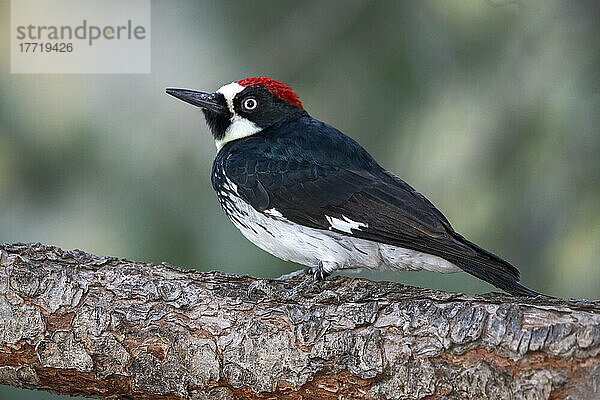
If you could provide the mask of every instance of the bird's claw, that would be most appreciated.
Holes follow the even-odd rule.
[[[325,280],[329,273],[326,272],[321,263],[319,266],[311,270],[314,280],[317,281],[321,281]],[[312,269],[308,268],[306,269],[310,270]]]
[[[273,299],[283,301],[293,301],[301,304],[328,303],[334,302],[339,303],[340,299],[339,295],[335,292],[331,290],[322,291],[312,298],[305,297],[304,294],[310,287],[319,282],[324,281],[329,274],[321,261],[316,267],[309,267],[283,275],[278,278],[273,282],[266,280],[258,280],[249,285],[248,290],[248,298],[253,299],[258,291]],[[291,282],[299,280],[300,278],[304,278],[289,289],[280,288],[278,282],[285,281]]]

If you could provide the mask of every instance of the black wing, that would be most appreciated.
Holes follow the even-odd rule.
[[[290,221],[317,229],[332,230],[341,234],[406,248],[441,257],[453,263],[462,269],[513,294],[532,295],[538,294],[517,283],[519,279],[519,271],[509,263],[470,242],[454,231],[447,219],[425,197],[399,178],[379,167],[366,152],[354,142],[339,144],[338,140],[347,141],[346,137],[340,138],[337,133],[331,140],[316,139],[330,154],[326,156],[316,156],[314,151],[304,148],[309,142],[279,135],[277,148],[286,148],[280,153],[274,151],[268,135],[233,146],[216,160],[227,175],[237,186],[238,193],[258,211],[275,209]],[[347,219],[368,225],[359,229],[352,229],[350,233],[333,228],[327,218]],[[346,161],[331,165],[331,160],[342,159]],[[287,146],[281,147],[282,140]]]

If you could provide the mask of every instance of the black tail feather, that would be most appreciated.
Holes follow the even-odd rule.
[[[536,297],[537,296],[546,296],[522,285],[517,281],[508,277],[504,274],[498,274],[493,272],[493,270],[476,266],[462,262],[456,262],[454,263],[464,271],[493,285],[513,295],[520,296]]]

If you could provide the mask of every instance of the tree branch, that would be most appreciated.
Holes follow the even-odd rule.
[[[580,300],[526,299],[497,294],[473,296],[408,287],[401,284],[340,277],[324,282],[318,290],[334,290],[340,295],[340,303],[307,305],[248,298],[247,289],[253,278],[212,272],[204,273],[87,254],[79,250],[67,251],[40,244],[9,244],[0,246],[0,384],[92,397],[195,399],[272,398],[297,399],[370,398],[393,399],[531,399],[600,399],[600,303]]]

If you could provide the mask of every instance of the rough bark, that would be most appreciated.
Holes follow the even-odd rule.
[[[212,272],[203,273],[179,269],[166,264],[156,265],[105,257],[38,244],[9,244],[0,246],[0,384],[92,397],[195,399],[269,398],[300,399],[366,398],[399,399],[600,399],[600,303],[580,300],[526,299],[497,294],[474,296],[409,287],[400,284],[339,277],[325,282],[317,289],[337,291],[340,303],[306,304],[275,301],[266,297],[248,298],[247,288],[254,278]]]

